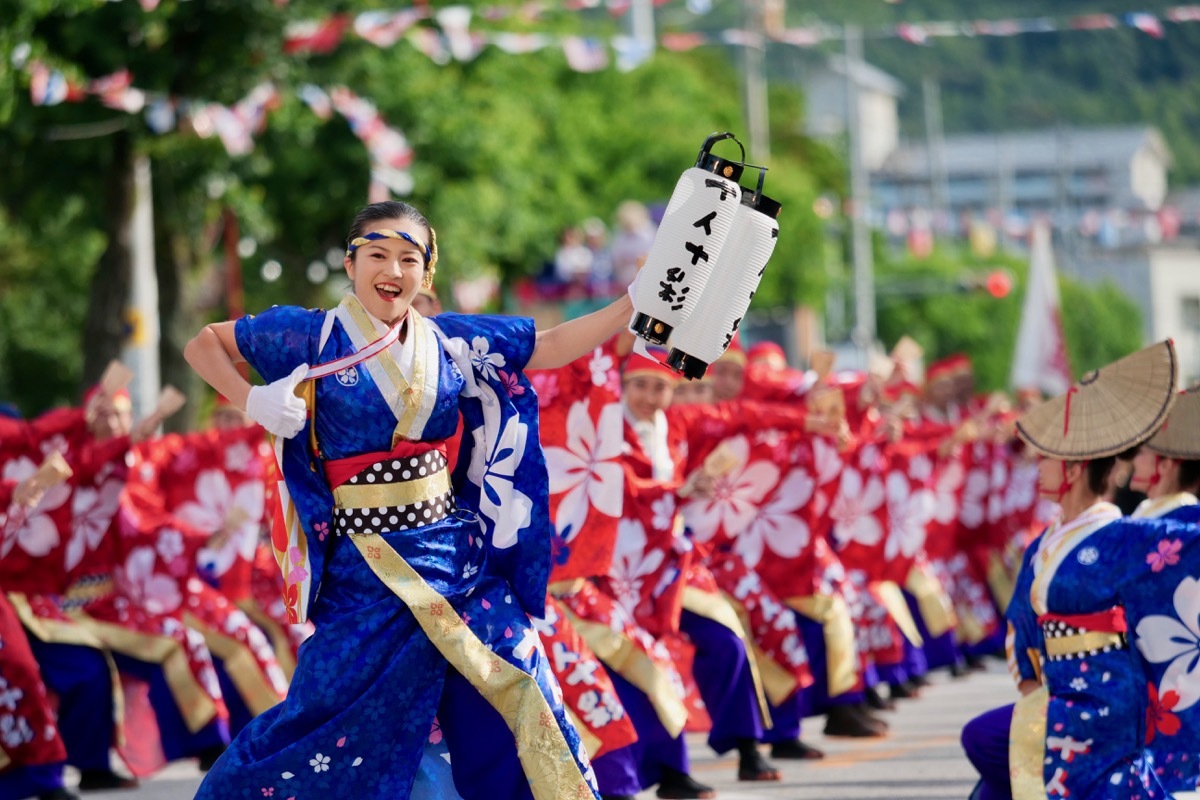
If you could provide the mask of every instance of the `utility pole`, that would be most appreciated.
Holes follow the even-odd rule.
[[[644,48],[646,53],[652,53],[656,46],[654,13],[652,0],[633,0],[630,12],[630,36]]]
[[[154,410],[161,388],[159,350],[160,330],[157,274],[155,264],[154,232],[152,202],[151,161],[145,154],[136,154],[133,163],[133,198],[132,213],[127,223],[131,248],[131,281],[127,312],[131,324],[131,333],[124,346],[122,360],[134,373],[130,391],[135,414],[140,418]]]
[[[851,197],[850,203],[851,243],[855,298],[855,326],[852,337],[864,357],[864,363],[874,345],[876,337],[876,313],[871,238],[867,218],[869,203],[869,179],[864,162],[857,73],[862,63],[863,47],[861,30],[858,26],[845,25],[846,113],[850,168]]]
[[[765,0],[743,0],[743,21],[750,40],[743,48],[744,112],[749,133],[750,157],[757,163],[766,163],[770,157],[768,100],[765,67],[766,33],[765,18]]]
[[[939,83],[928,74],[922,81],[922,89],[924,104],[924,115],[930,186],[930,207],[934,215],[935,230],[948,223],[947,216],[949,209],[943,126]]]

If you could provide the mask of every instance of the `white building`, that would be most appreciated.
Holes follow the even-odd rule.
[[[904,93],[904,86],[894,77],[864,62],[856,62],[850,77],[857,83],[859,96],[859,117],[863,134],[863,155],[866,168],[872,171],[879,169],[899,144],[899,120],[897,102]],[[806,104],[806,133],[817,138],[833,138],[845,134],[847,113],[847,83],[846,58],[834,55],[825,64],[814,69],[805,80]]]

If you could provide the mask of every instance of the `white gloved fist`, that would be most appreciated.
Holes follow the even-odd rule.
[[[247,415],[269,432],[277,436],[289,439],[295,437],[301,430],[307,417],[307,408],[305,402],[294,394],[295,388],[304,378],[310,367],[306,364],[301,364],[289,375],[266,385],[252,387],[247,398],[246,409]]]

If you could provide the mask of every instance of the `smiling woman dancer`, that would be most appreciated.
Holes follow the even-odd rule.
[[[449,749],[456,791],[464,798],[528,798],[560,800],[595,797],[595,780],[529,616],[542,614],[550,562],[547,474],[537,431],[537,399],[522,370],[559,367],[587,353],[626,325],[633,307],[627,296],[590,315],[539,332],[527,318],[448,314],[426,320],[410,305],[421,287],[431,287],[438,255],[435,232],[423,216],[407,203],[385,202],[364,207],[352,224],[344,263],[354,289],[332,312],[280,306],[240,320],[209,325],[190,342],[184,354],[200,376],[274,435],[283,474],[280,490],[284,508],[273,537],[294,618],[311,617],[317,631],[302,647],[288,699],[252,721],[206,777],[198,798],[408,798],[436,714]],[[465,431],[452,476],[445,440],[454,434],[461,411]],[[268,384],[248,385],[234,365],[248,361]]]

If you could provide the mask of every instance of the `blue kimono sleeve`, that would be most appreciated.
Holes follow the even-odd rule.
[[[235,337],[240,352],[250,365],[269,383],[289,375],[298,365],[305,364],[314,365],[318,356],[317,349],[326,312],[291,306],[274,306],[259,314],[242,317],[235,323]]]
[[[1033,562],[1042,540],[1041,535],[1026,548],[1016,581],[1013,595],[1005,615],[1012,632],[1011,658],[1020,681],[1029,680],[1040,681],[1040,664],[1035,664],[1033,652],[1041,652],[1044,648],[1041,629],[1037,621],[1037,615],[1032,606],[1031,594],[1034,576]]]
[[[481,360],[493,355],[501,357],[489,359],[496,369],[510,375],[523,371],[532,356],[536,341],[536,326],[533,318],[501,315],[466,315],[447,312],[434,317],[434,321],[448,331],[455,331],[451,335],[462,336],[471,344]],[[479,353],[472,336],[462,334],[464,327],[485,338],[490,345],[486,353]]]

